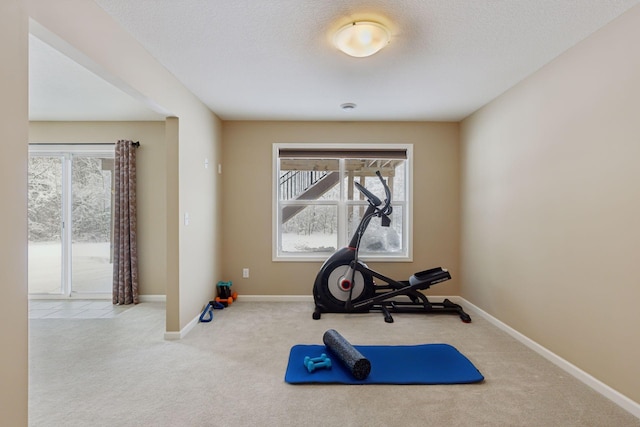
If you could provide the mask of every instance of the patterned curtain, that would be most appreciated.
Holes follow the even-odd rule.
[[[136,147],[140,144],[125,140],[119,140],[116,145],[115,160],[114,229],[113,297],[113,304],[138,304],[138,267],[136,235],[137,231],[136,217],[137,212],[136,193]]]

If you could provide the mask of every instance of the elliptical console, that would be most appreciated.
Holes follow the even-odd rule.
[[[386,323],[393,323],[392,313],[457,313],[463,322],[470,323],[471,319],[461,306],[446,299],[442,302],[432,302],[419,290],[424,290],[435,284],[451,279],[449,272],[445,269],[438,267],[416,273],[405,281],[397,281],[387,277],[369,268],[357,258],[361,240],[371,219],[379,216],[383,226],[389,226],[391,221],[389,217],[392,213],[390,189],[379,171],[375,172],[385,189],[385,198],[383,202],[370,191],[356,182],[355,186],[365,197],[369,205],[354,233],[348,246],[338,250],[325,261],[316,277],[313,288],[315,307],[313,319],[320,319],[323,312],[342,312],[353,313],[375,311],[382,311]],[[375,283],[375,279],[381,280],[384,284]]]

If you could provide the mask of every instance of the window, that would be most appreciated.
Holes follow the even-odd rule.
[[[353,182],[358,182],[384,200],[384,188],[375,173],[379,170],[391,189],[393,211],[390,227],[382,227],[379,219],[372,220],[362,239],[360,254],[368,260],[411,260],[411,168],[412,146],[396,144],[274,144],[274,195],[273,230],[274,260],[288,261],[293,260],[324,260],[336,250],[347,245],[367,206],[367,202],[356,188]]]

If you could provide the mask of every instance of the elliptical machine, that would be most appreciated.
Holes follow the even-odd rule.
[[[445,269],[438,267],[416,273],[406,281],[397,281],[387,277],[371,269],[357,258],[362,237],[371,219],[379,216],[382,226],[388,227],[391,222],[389,216],[392,212],[390,189],[379,171],[375,172],[385,189],[385,198],[384,202],[356,181],[354,185],[365,197],[369,205],[361,219],[348,246],[338,250],[325,261],[315,279],[313,290],[315,308],[312,319],[320,319],[323,312],[342,313],[359,313],[373,311],[382,311],[386,323],[393,323],[392,313],[457,313],[463,322],[470,323],[471,319],[461,306],[446,299],[442,302],[432,302],[419,290],[425,290],[434,285],[451,279],[450,273]],[[376,284],[374,278],[379,279],[387,284]],[[407,297],[402,301],[396,297]]]

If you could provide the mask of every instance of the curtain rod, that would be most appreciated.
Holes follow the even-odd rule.
[[[70,143],[72,144],[67,143],[63,144],[57,143],[29,143],[29,145],[43,145],[47,146],[54,145],[90,145],[95,146],[93,145],[102,146],[113,146],[116,144],[114,143],[84,143],[78,144]],[[132,145],[136,147],[140,147],[140,142],[138,141],[134,141],[136,142],[132,142]]]

